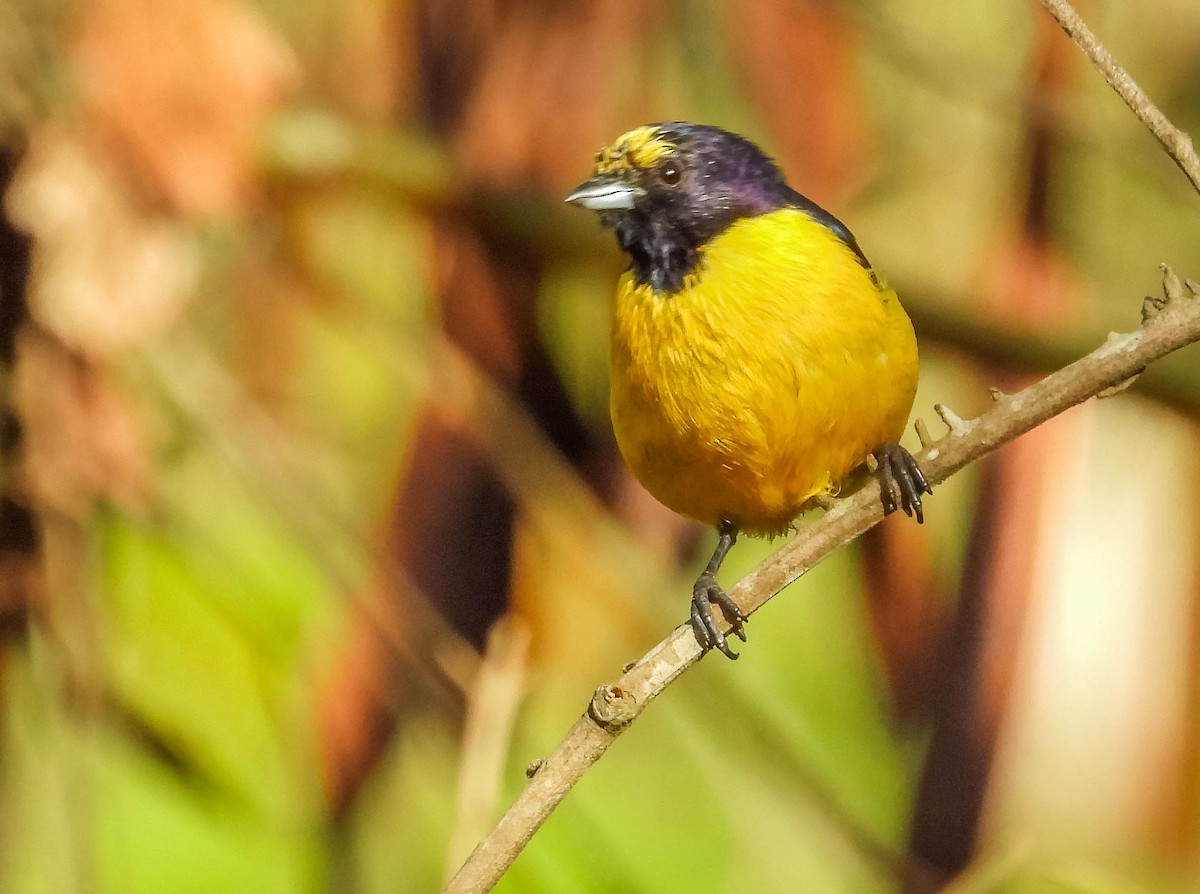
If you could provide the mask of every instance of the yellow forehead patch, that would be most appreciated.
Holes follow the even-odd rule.
[[[622,135],[610,146],[603,149],[596,155],[595,174],[607,174],[630,169],[644,170],[653,167],[658,161],[674,152],[677,147],[662,136],[658,128],[652,125],[647,125],[632,130]]]

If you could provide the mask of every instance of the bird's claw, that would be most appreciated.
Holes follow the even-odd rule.
[[[694,586],[691,607],[690,621],[698,643],[704,651],[715,648],[730,659],[735,660],[740,656],[730,648],[726,636],[720,629],[712,608],[713,604],[719,607],[725,619],[730,625],[730,633],[746,641],[744,625],[747,619],[738,606],[719,585],[712,574],[705,572],[699,577]]]
[[[894,442],[885,443],[876,453],[881,477],[881,494],[885,516],[900,508],[919,523],[923,523],[922,494],[932,494],[932,489],[915,459],[906,449]]]

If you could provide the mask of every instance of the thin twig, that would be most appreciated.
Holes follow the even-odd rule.
[[[1164,266],[1166,300],[1147,303],[1142,327],[1127,334],[1111,334],[1105,344],[1090,354],[1015,394],[999,396],[991,410],[972,420],[963,420],[946,410],[956,428],[925,448],[917,457],[928,479],[934,484],[1062,412],[1134,376],[1156,360],[1200,338],[1200,289],[1184,284]],[[653,699],[702,656],[690,626],[684,624],[657,645],[615,682],[598,688],[583,716],[574,724],[552,754],[539,764],[532,780],[447,886],[444,894],[480,894],[490,891],[563,797]],[[841,546],[853,540],[884,518],[877,479],[873,478],[862,489],[840,501],[731,589],[730,594],[748,616]]]
[[[1200,339],[1200,302],[1190,282],[1185,289],[1168,269],[1163,280],[1168,302],[1151,304],[1141,329],[1124,335],[1113,334],[1100,349],[1014,395],[994,394],[996,405],[981,417],[965,422],[943,406],[937,409],[951,429],[942,439],[927,446],[918,457],[927,477],[935,483],[1070,407],[1126,382],[1162,356]],[[547,759],[539,763],[533,779],[448,885],[445,894],[481,894],[491,889],[568,791],[641,712],[669,684],[702,656],[689,627],[684,624],[634,665],[616,682],[599,688],[586,711]],[[883,518],[877,483],[872,483],[832,507],[800,537],[782,547],[730,591],[748,616],[795,579]],[[1200,193],[1200,160],[1189,135],[1175,127],[1089,30],[1066,0],[1041,0],[1043,4],[1150,131]],[[922,431],[923,446],[929,437]]]
[[[981,362],[989,369],[1039,375],[1060,368],[1085,353],[1102,338],[1107,329],[1102,320],[1076,321],[1072,325],[1049,329],[984,319],[970,310],[971,302],[967,296],[941,292],[918,283],[904,283],[897,289],[905,298],[905,307],[920,337],[922,350],[936,346],[964,353],[974,361]],[[1137,380],[1135,392],[1190,416],[1200,419],[1200,373],[1186,365],[1162,364],[1153,367]]]
[[[1157,107],[1126,70],[1121,67],[1066,0],[1041,0],[1042,4],[1083,52],[1136,116],[1144,123],[1187,177],[1196,191],[1200,194],[1200,158],[1189,135],[1175,126]]]

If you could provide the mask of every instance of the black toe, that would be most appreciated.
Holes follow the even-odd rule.
[[[712,606],[717,605],[730,626],[730,632],[746,642],[744,624],[747,619],[738,607],[709,574],[705,573],[694,584],[690,621],[698,643],[703,650],[716,649],[729,658],[735,660],[740,656],[730,648],[725,632],[721,631]]]
[[[922,494],[932,494],[932,490],[919,465],[911,454],[898,444],[889,442],[877,451],[881,481],[881,496],[885,514],[889,514],[899,508],[919,523],[924,523]]]

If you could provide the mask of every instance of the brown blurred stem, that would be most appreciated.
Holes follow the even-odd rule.
[[[1170,122],[1129,74],[1115,60],[1112,55],[1097,38],[1067,0],[1041,0],[1042,4],[1083,52],[1142,123],[1146,125],[1189,180],[1196,191],[1200,194],[1200,160],[1190,136]]]
[[[1164,266],[1164,300],[1146,300],[1141,328],[1126,334],[1113,333],[1099,349],[1013,395],[999,395],[995,407],[973,420],[962,420],[945,407],[935,407],[950,429],[941,439],[927,443],[917,458],[931,483],[938,482],[1071,407],[1130,380],[1154,361],[1200,338],[1200,286],[1189,280],[1186,286]],[[690,627],[684,624],[647,653],[614,682],[598,688],[583,716],[574,724],[489,835],[478,846],[445,889],[445,894],[481,894],[492,888],[565,795],[655,697],[702,656]],[[861,535],[884,517],[876,478],[860,490],[838,502],[799,536],[787,543],[729,591],[747,616],[840,547]]]

